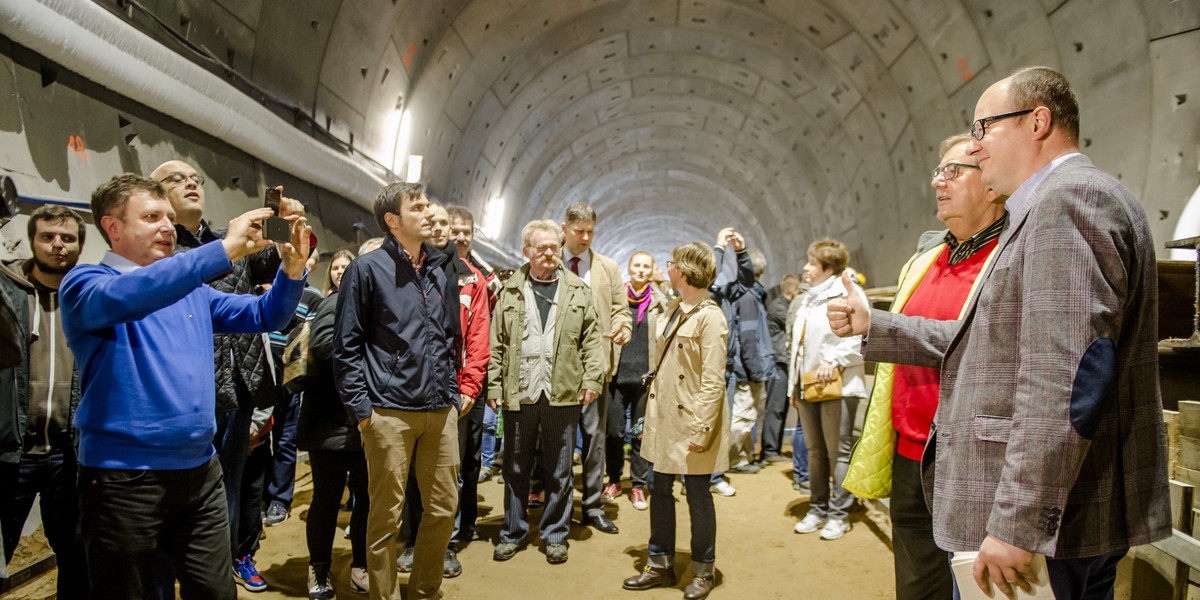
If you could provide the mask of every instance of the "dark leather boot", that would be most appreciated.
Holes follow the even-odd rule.
[[[672,586],[677,583],[677,578],[672,568],[658,568],[646,566],[642,573],[624,580],[623,585],[623,589],[639,591],[650,589],[655,587]]]
[[[684,588],[684,600],[702,600],[707,597],[714,585],[714,577],[693,577],[692,581]]]

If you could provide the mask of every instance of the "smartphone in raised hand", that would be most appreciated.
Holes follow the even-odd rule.
[[[265,195],[264,206],[273,210],[273,216],[266,219],[263,223],[263,237],[274,242],[287,243],[291,241],[291,227],[287,220],[279,216],[280,205],[283,191],[276,187],[268,187]]]

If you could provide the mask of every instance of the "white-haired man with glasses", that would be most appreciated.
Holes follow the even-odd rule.
[[[601,340],[591,289],[578,276],[562,267],[560,227],[551,220],[534,220],[522,228],[523,252],[530,262],[518,269],[499,291],[491,327],[491,358],[488,371],[488,404],[494,409],[502,401],[504,409],[504,440],[505,517],[493,558],[498,561],[510,560],[523,545],[529,530],[527,511],[535,448],[540,443],[546,499],[539,530],[549,564],[566,562],[573,500],[572,475],[572,453],[582,407],[598,399],[606,378],[602,357]]]
[[[866,360],[941,368],[939,407],[924,456],[924,490],[932,502],[935,540],[944,551],[975,552],[971,571],[976,584],[987,593],[994,584],[1005,596],[1047,580],[1056,598],[1112,598],[1117,564],[1131,546],[1153,542],[1171,534],[1165,439],[1158,378],[1157,277],[1154,246],[1144,209],[1127,189],[1079,152],[1079,109],[1067,79],[1049,67],[1024,68],[988,88],[977,103],[968,154],[979,161],[983,183],[1008,196],[1009,226],[961,320],[937,320],[870,310],[855,299],[830,304],[830,326],[840,335],[864,334]],[[1037,554],[1045,557],[1044,577],[1034,575]]]

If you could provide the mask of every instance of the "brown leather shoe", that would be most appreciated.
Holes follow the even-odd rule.
[[[678,581],[673,569],[657,568],[646,566],[642,573],[624,580],[623,585],[623,589],[639,591],[650,589],[655,587],[674,586]]]
[[[692,581],[684,588],[684,600],[702,600],[708,596],[714,584],[714,577],[693,577]]]

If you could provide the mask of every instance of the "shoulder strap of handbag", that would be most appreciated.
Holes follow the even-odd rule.
[[[669,345],[677,333],[688,319],[702,308],[709,305],[715,305],[714,301],[710,299],[706,299],[690,311],[682,316],[663,343],[663,350],[659,356],[653,372],[656,373],[669,349]]]

